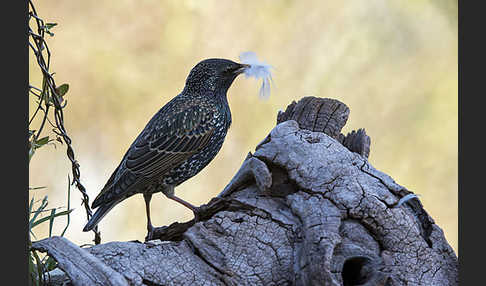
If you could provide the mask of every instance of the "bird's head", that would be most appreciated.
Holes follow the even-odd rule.
[[[249,65],[237,63],[226,59],[215,59],[207,59],[200,62],[191,70],[186,80],[185,90],[199,92],[209,91],[218,94],[225,94],[233,82],[236,77],[250,67]]]

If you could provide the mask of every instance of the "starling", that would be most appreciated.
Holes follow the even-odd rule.
[[[145,200],[147,221],[148,239],[152,237],[153,228],[150,218],[150,202],[152,194],[160,191],[167,197],[191,209],[197,218],[197,207],[174,195],[174,188],[198,173],[214,158],[221,148],[226,135],[231,123],[231,114],[226,95],[228,90],[235,78],[251,66],[224,59],[207,59],[198,63],[189,73],[183,91],[171,100],[155,114],[129,148],[118,166],[92,204],[92,208],[97,208],[96,212],[87,223],[82,231],[88,231],[94,228],[99,222],[112,208],[125,199],[137,193],[143,194]]]

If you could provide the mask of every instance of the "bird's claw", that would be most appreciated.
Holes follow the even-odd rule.
[[[147,227],[147,231],[148,231],[146,236],[145,239],[146,242],[154,239],[154,227],[151,225]]]
[[[200,214],[202,210],[201,209],[200,207],[195,207],[193,210],[194,218],[194,222],[198,222],[200,218]]]

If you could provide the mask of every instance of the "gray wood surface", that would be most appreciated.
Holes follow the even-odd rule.
[[[411,193],[388,175],[376,169],[367,161],[370,141],[364,130],[344,135],[340,133],[349,115],[349,109],[338,100],[308,97],[290,105],[285,112],[278,113],[278,124],[258,146],[253,154],[249,153],[241,168],[220,195],[201,207],[199,220],[173,224],[157,229],[156,240],[145,242],[108,242],[88,248],[79,248],[63,238],[56,237],[32,243],[34,248],[47,252],[58,261],[62,272],[56,269],[52,285],[61,285],[66,279],[59,279],[65,272],[75,285],[458,285],[458,262],[455,253],[447,242],[441,229],[423,208],[417,197],[398,205],[399,199]]]

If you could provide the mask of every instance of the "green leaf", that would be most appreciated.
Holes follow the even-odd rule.
[[[32,208],[34,203],[34,197],[32,197],[32,198],[29,205],[29,218],[31,213],[32,212]],[[31,223],[29,223],[29,233],[31,230]]]
[[[33,239],[37,239],[36,235],[34,234],[32,230],[29,230],[30,234],[35,238]]]
[[[34,197],[32,197],[29,205],[29,216],[32,211],[32,209],[34,202]]]
[[[50,271],[57,267],[57,262],[50,256],[48,256],[44,265],[45,265],[46,271]]]
[[[36,262],[35,263],[35,264],[37,268],[36,275],[37,275],[36,279],[39,283],[39,281],[43,281],[43,265],[41,260],[37,254],[37,252],[36,251],[32,251],[33,254]]]
[[[30,280],[33,282],[32,285],[38,285],[37,271],[36,266],[34,262],[34,258],[32,254],[30,254],[29,257],[29,266]],[[34,250],[31,250],[31,252],[34,252]]]
[[[65,83],[66,84],[63,84],[56,88],[56,93],[60,96],[58,97],[63,97],[67,92],[69,89],[69,85]]]
[[[46,186],[42,186],[40,187],[29,187],[29,190],[35,190],[48,188]]]
[[[29,222],[30,228],[31,230],[34,226],[35,221],[36,223],[36,219],[40,213],[44,210],[47,205],[47,194],[43,199],[41,205],[35,212],[34,210],[34,216],[31,218]]]
[[[68,191],[67,195],[68,199],[67,204],[67,210],[69,211],[71,210],[70,205],[70,177],[68,173]],[[70,223],[70,216],[68,212],[67,216],[67,220],[66,225],[60,236],[63,237]]]
[[[56,212],[56,209],[52,209],[51,211],[49,222],[49,237],[53,236],[52,235],[52,229],[53,225]]]
[[[53,216],[52,213],[50,216],[46,217],[44,217],[38,220],[33,222],[32,224],[32,228],[33,228],[38,225],[44,222],[52,219],[52,217],[56,217],[70,214],[73,210],[74,209],[72,209],[61,212],[57,213],[56,212]]]
[[[49,139],[49,136],[46,136],[38,140],[36,140],[36,146],[37,144],[36,148],[38,148],[48,143]]]
[[[48,30],[49,29],[53,27],[59,25],[56,23],[46,23],[45,26]]]
[[[35,149],[31,147],[29,150],[29,164],[30,162],[30,161],[35,152]]]

